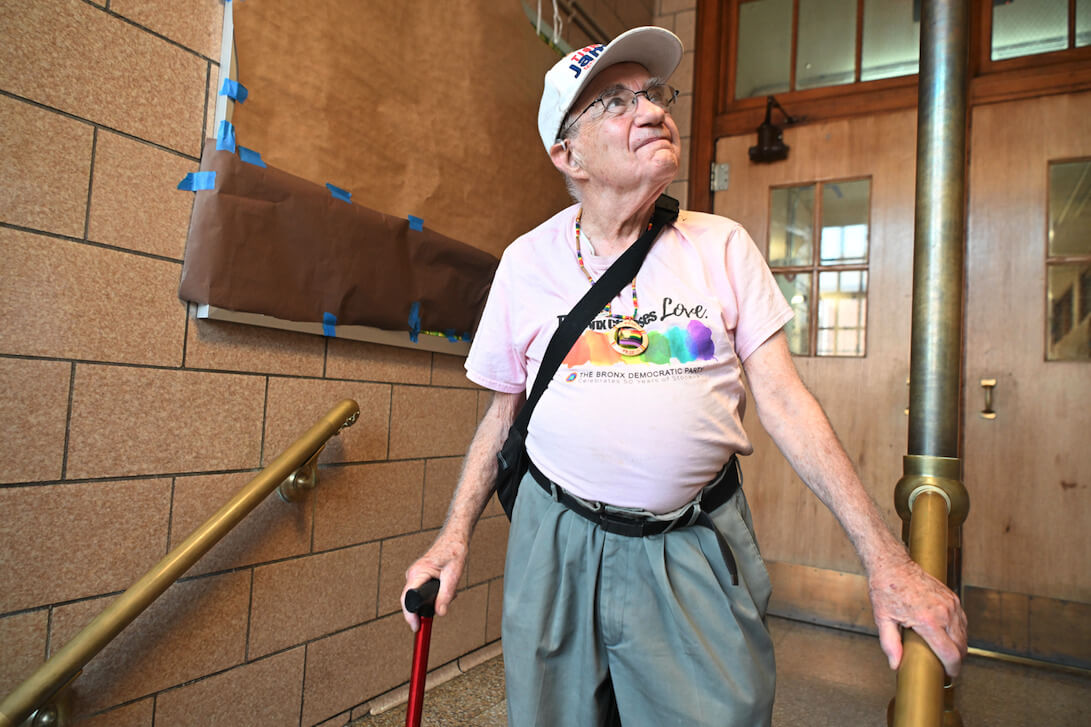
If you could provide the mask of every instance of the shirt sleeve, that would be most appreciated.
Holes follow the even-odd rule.
[[[734,292],[737,309],[737,320],[735,332],[735,343],[736,353],[740,361],[745,361],[758,347],[790,321],[794,314],[779,288],[764,258],[748,233],[739,225],[730,234],[726,245],[725,258],[727,277]]]
[[[515,343],[516,337],[512,315],[515,306],[512,297],[511,265],[509,256],[505,254],[498,266],[482,316],[465,363],[468,378],[473,382],[492,390],[505,393],[519,393],[525,391],[527,375],[526,357],[516,350]]]

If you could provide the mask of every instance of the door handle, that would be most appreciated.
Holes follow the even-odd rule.
[[[992,393],[998,382],[995,378],[980,379],[980,384],[984,391],[984,409],[980,412],[980,416],[984,419],[991,420],[996,419],[997,414],[993,408]]]

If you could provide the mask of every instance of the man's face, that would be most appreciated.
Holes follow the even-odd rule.
[[[605,115],[590,119],[591,113],[582,116],[572,144],[588,177],[588,186],[603,185],[620,189],[636,188],[647,183],[669,183],[677,173],[681,152],[678,128],[669,113],[642,96],[638,96],[635,109],[621,116]],[[653,80],[643,66],[635,63],[620,63],[606,69],[594,78],[572,107],[573,117],[585,108],[605,90],[619,86],[635,91],[644,90]]]

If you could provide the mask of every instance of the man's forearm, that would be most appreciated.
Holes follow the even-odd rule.
[[[799,378],[782,334],[777,334],[754,352],[744,365],[762,424],[802,480],[834,514],[849,538],[869,575],[877,567],[892,561],[903,561],[908,557],[903,547],[890,531],[863,485],[820,405]]]
[[[500,450],[523,399],[523,394],[507,394],[499,393],[494,394],[493,400],[478,427],[468,450],[458,486],[453,497],[443,529],[443,535],[456,538],[468,543],[474,527],[493,492],[497,470],[496,454]]]
[[[943,663],[948,674],[956,675],[966,651],[966,620],[956,595],[914,563],[901,543],[892,534],[860,480],[820,406],[798,377],[782,333],[777,334],[751,354],[744,365],[761,421],[800,477],[839,520],[867,571],[870,597],[881,644],[892,668],[898,668],[902,654],[900,627],[912,628],[923,637]]]
[[[795,394],[791,411],[763,419],[763,423],[798,475],[836,517],[852,543],[868,573],[892,559],[904,560],[907,556],[904,549],[887,526],[873,500],[864,487],[824,413],[814,397],[801,386],[802,391]]]

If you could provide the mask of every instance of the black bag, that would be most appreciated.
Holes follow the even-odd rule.
[[[520,482],[528,470],[529,460],[525,447],[525,440],[532,411],[562,362],[589,323],[623,287],[635,277],[653,242],[665,224],[672,222],[678,217],[679,201],[664,194],[657,199],[649,228],[609,268],[571,310],[552,337],[547,347],[532,390],[510,429],[505,443],[497,454],[498,468],[495,483],[497,497],[507,516],[511,520]]]

